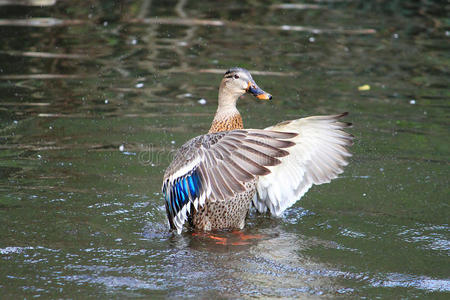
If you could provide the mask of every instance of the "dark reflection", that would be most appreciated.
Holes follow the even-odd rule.
[[[187,232],[180,236],[173,236],[171,240],[177,251],[167,257],[166,276],[171,277],[175,274],[181,274],[180,280],[194,289],[210,286],[219,294],[224,293],[231,298],[239,295],[256,296],[261,296],[269,294],[281,297],[291,297],[303,295],[312,295],[333,294],[342,288],[336,280],[344,274],[330,270],[310,257],[303,254],[302,250],[317,245],[317,241],[313,241],[308,237],[286,232],[278,222],[268,221],[261,216],[262,222],[267,226],[252,227],[241,232],[243,234],[259,238],[245,239],[246,244],[242,244],[243,240],[237,237],[236,232],[217,232],[210,234],[198,234]],[[328,247],[327,242],[323,242],[322,246]],[[191,295],[189,290],[185,290],[186,295]],[[260,224],[261,220],[255,220]]]
[[[22,170],[21,168],[7,167],[0,167],[0,178],[8,178],[13,174],[18,172]]]

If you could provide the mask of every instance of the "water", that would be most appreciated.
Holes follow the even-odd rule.
[[[386,1],[308,2],[309,6],[278,6],[245,1],[123,1],[47,1],[33,7],[33,1],[19,1],[23,6],[7,6],[12,1],[0,1],[0,270],[0,286],[4,297],[82,298],[87,297],[201,297],[240,298],[261,297],[448,298],[449,294],[449,136],[449,21],[443,1],[395,2]],[[264,237],[245,246],[221,245],[212,240],[186,233],[179,236],[169,233],[160,189],[163,173],[173,154],[188,138],[207,132],[215,110],[218,84],[225,69],[236,65],[252,70],[257,83],[275,98],[266,104],[247,96],[238,102],[246,127],[262,128],[283,120],[310,115],[351,112],[347,120],[356,124],[351,131],[356,137],[351,162],[341,177],[330,184],[314,187],[279,219],[251,213],[244,232]],[[220,236],[234,238],[230,232]]]

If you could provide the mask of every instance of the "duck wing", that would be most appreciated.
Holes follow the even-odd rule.
[[[267,168],[272,172],[264,176],[260,176],[257,185],[258,197],[253,198],[253,203],[259,212],[265,212],[269,210],[272,215],[278,216],[286,209],[291,206],[305,194],[311,186],[329,182],[343,172],[343,167],[347,165],[347,160],[351,155],[346,147],[352,145],[353,136],[342,130],[352,125],[349,123],[339,122],[340,118],[348,114],[344,113],[339,115],[321,116],[315,116],[284,122],[264,129],[270,131],[297,133],[290,141],[296,144],[288,149],[289,155],[279,158],[281,163]]]
[[[250,130],[234,130],[207,134],[196,137],[185,143],[178,151],[165,173],[162,190],[165,198],[165,206],[171,229],[175,229],[180,233],[183,225],[190,213],[191,205],[197,209],[205,204],[205,199],[212,201],[225,201],[232,198],[238,193],[245,191],[244,184],[252,180],[257,176],[264,176],[270,173],[269,167],[273,167],[281,163],[280,159],[290,153],[284,149],[296,145],[290,140],[296,137],[298,133],[267,130],[248,129]]]

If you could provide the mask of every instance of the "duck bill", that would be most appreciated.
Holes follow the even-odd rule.
[[[260,88],[254,83],[249,82],[248,85],[247,92],[253,95],[257,98],[261,100],[268,100],[272,99],[272,95],[268,93],[267,93]]]

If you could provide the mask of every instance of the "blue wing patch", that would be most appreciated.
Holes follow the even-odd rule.
[[[174,219],[184,206],[189,205],[195,201],[200,196],[202,188],[202,183],[200,175],[197,169],[193,170],[193,171],[170,182],[167,180],[163,185],[163,192],[165,200],[166,211],[169,221],[170,225],[172,229],[176,229],[176,226],[174,224]]]

